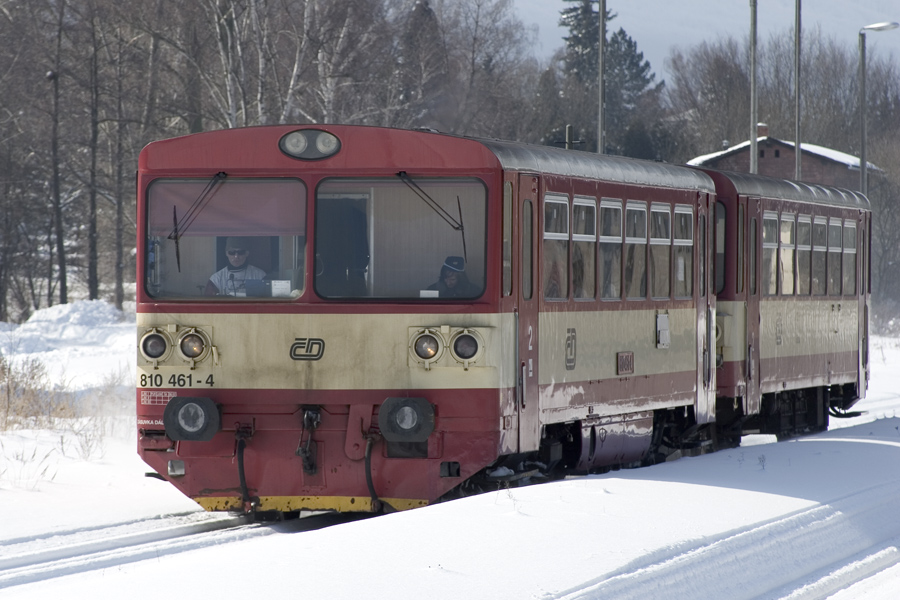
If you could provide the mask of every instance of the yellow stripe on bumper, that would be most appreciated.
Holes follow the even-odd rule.
[[[372,502],[370,497],[316,496],[264,496],[259,498],[258,510],[288,512],[303,510],[318,511],[357,512],[372,512]],[[207,511],[229,511],[242,510],[243,502],[239,496],[231,497],[198,497],[192,498]],[[418,499],[380,498],[380,500],[397,510],[407,510],[427,506],[428,500]]]

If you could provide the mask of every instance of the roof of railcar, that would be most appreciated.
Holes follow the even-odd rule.
[[[695,189],[699,191],[714,192],[713,182],[701,171],[677,165],[613,156],[493,139],[467,138],[475,140],[487,147],[497,158],[504,169],[570,177],[588,178],[621,183],[680,189]]]
[[[713,170],[704,168],[703,171],[715,179],[726,179],[733,185],[738,195],[765,198],[787,200],[806,203],[852,208],[869,211],[870,207],[869,200],[860,192],[811,183],[777,179],[765,176],[746,173]]]

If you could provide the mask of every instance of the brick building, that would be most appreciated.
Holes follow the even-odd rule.
[[[802,150],[801,179],[806,182],[815,183],[852,190],[858,190],[860,181],[859,158],[831,149],[803,142]],[[794,179],[795,171],[795,142],[785,141],[769,136],[767,126],[761,123],[758,127],[758,174],[784,179]],[[694,158],[687,164],[729,171],[750,172],[750,140],[722,151]],[[879,169],[870,163],[868,168],[870,184],[873,176],[877,176]]]

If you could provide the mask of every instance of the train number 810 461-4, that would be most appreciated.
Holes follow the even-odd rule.
[[[140,374],[138,381],[138,387],[146,388],[161,387],[190,387],[201,386],[214,387],[214,378],[212,374],[208,375],[205,379],[201,377],[195,377],[190,374],[173,374],[167,377],[162,374],[156,373],[152,374]]]

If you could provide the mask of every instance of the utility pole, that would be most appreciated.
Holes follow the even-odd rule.
[[[750,173],[754,174],[758,173],[758,115],[757,92],[756,88],[757,80],[757,58],[756,54],[757,36],[757,0],[750,0],[751,14],[750,45],[750,67],[751,71],[750,75],[751,113],[750,152]]]
[[[598,53],[599,57],[598,62],[598,87],[599,91],[598,114],[598,144],[597,151],[600,155],[605,153],[605,121],[604,114],[605,92],[604,62],[606,33],[605,21],[606,5],[606,0],[599,0],[599,33],[598,42],[599,46]]]
[[[801,93],[800,89],[801,81],[801,0],[796,0],[795,21],[795,180],[801,180],[802,160],[801,129]]]

